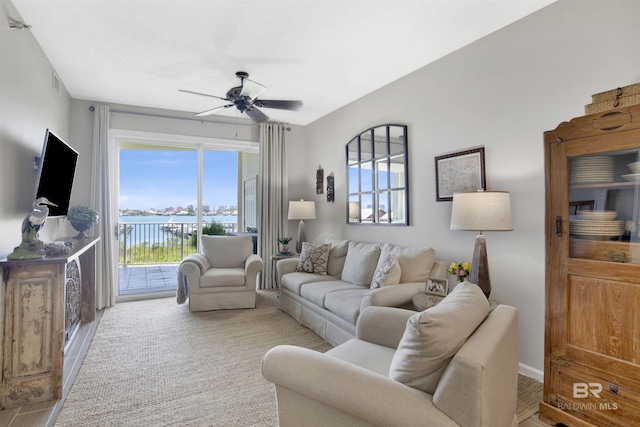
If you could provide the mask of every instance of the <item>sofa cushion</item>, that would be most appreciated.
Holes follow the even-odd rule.
[[[200,277],[200,287],[203,288],[221,287],[236,286],[245,286],[245,273],[244,268],[211,268],[205,272],[205,274]]]
[[[395,255],[390,254],[385,256],[381,256],[373,276],[370,288],[374,289],[385,286],[399,284],[401,276],[401,269],[398,261]]]
[[[324,305],[325,308],[351,324],[355,325],[360,312],[361,302],[364,296],[370,289],[359,287],[357,289],[341,290],[326,294]]]
[[[344,265],[349,246],[349,240],[341,240],[333,238],[328,238],[324,241],[332,246],[329,255],[327,270],[327,273],[332,276],[341,277],[341,275]]]
[[[325,308],[325,299],[327,295],[334,292],[352,289],[362,289],[356,285],[338,280],[336,281],[327,281],[303,284],[300,291],[300,296],[308,301],[309,301],[320,307]]]
[[[370,287],[371,281],[380,256],[380,245],[376,244],[353,242],[349,242],[349,248],[346,256],[345,263],[341,276],[342,280],[362,286]]]
[[[400,265],[401,275],[399,283],[426,282],[435,261],[435,250],[430,247],[403,247],[390,244],[385,244],[382,249],[381,256],[385,256],[389,254],[395,255]]]
[[[303,242],[296,271],[299,272],[304,272],[322,275],[327,275],[327,268],[329,253],[331,248],[331,244],[314,245],[307,242]]]
[[[213,268],[237,268],[244,267],[245,261],[253,252],[252,236],[224,236],[202,235],[201,240],[202,252]]]
[[[467,281],[456,286],[454,290],[437,305],[422,312],[417,313],[408,320],[405,331],[394,356],[390,368],[389,377],[414,388],[433,394],[437,386],[442,373],[450,361],[466,340],[483,321],[489,313],[490,306],[480,287]]]
[[[312,283],[326,281],[334,281],[339,280],[333,276],[325,275],[317,275],[312,273],[298,272],[291,272],[293,273],[288,273],[282,276],[281,283],[282,288],[288,290],[297,295],[300,295],[300,293],[302,286],[308,283]]]

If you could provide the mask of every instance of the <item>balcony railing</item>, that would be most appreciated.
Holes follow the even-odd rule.
[[[186,256],[197,252],[196,238],[197,224],[193,222],[171,222],[167,223],[120,223],[119,228],[119,266],[136,265],[144,265],[168,263],[179,263]],[[223,227],[226,233],[234,232],[237,228],[237,223],[222,222]],[[208,224],[203,222],[203,226]]]

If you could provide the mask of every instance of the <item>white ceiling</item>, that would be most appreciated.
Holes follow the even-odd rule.
[[[269,109],[261,110],[275,120],[305,125],[345,105],[549,4],[554,0],[277,0],[12,0],[73,98],[193,112],[199,112],[227,103],[220,100],[178,92],[183,89],[220,96],[239,83],[235,71],[250,72],[249,78],[266,86],[262,99],[301,99],[305,106],[298,112]],[[235,117],[237,109],[220,109],[220,115]]]

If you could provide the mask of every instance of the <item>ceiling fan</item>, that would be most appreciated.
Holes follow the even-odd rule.
[[[240,86],[234,87],[227,92],[226,97],[223,97],[179,89],[180,92],[188,93],[215,98],[230,102],[230,104],[220,106],[195,114],[198,116],[206,116],[212,114],[217,110],[221,108],[229,108],[234,106],[242,113],[246,113],[254,122],[261,123],[268,120],[270,118],[256,107],[290,110],[299,110],[303,105],[302,101],[296,100],[261,100],[256,98],[266,90],[265,86],[248,79],[249,74],[239,70],[236,75],[241,81]]]

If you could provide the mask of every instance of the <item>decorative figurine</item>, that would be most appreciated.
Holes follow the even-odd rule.
[[[49,213],[49,209],[47,205],[52,206],[58,206],[51,202],[45,197],[40,197],[33,202],[33,209],[31,213],[26,216],[22,224],[22,241],[20,245],[14,249],[14,251],[6,257],[10,260],[21,259],[32,259],[43,258],[45,254],[44,250],[45,246],[43,242],[39,239],[39,231],[43,226]]]

